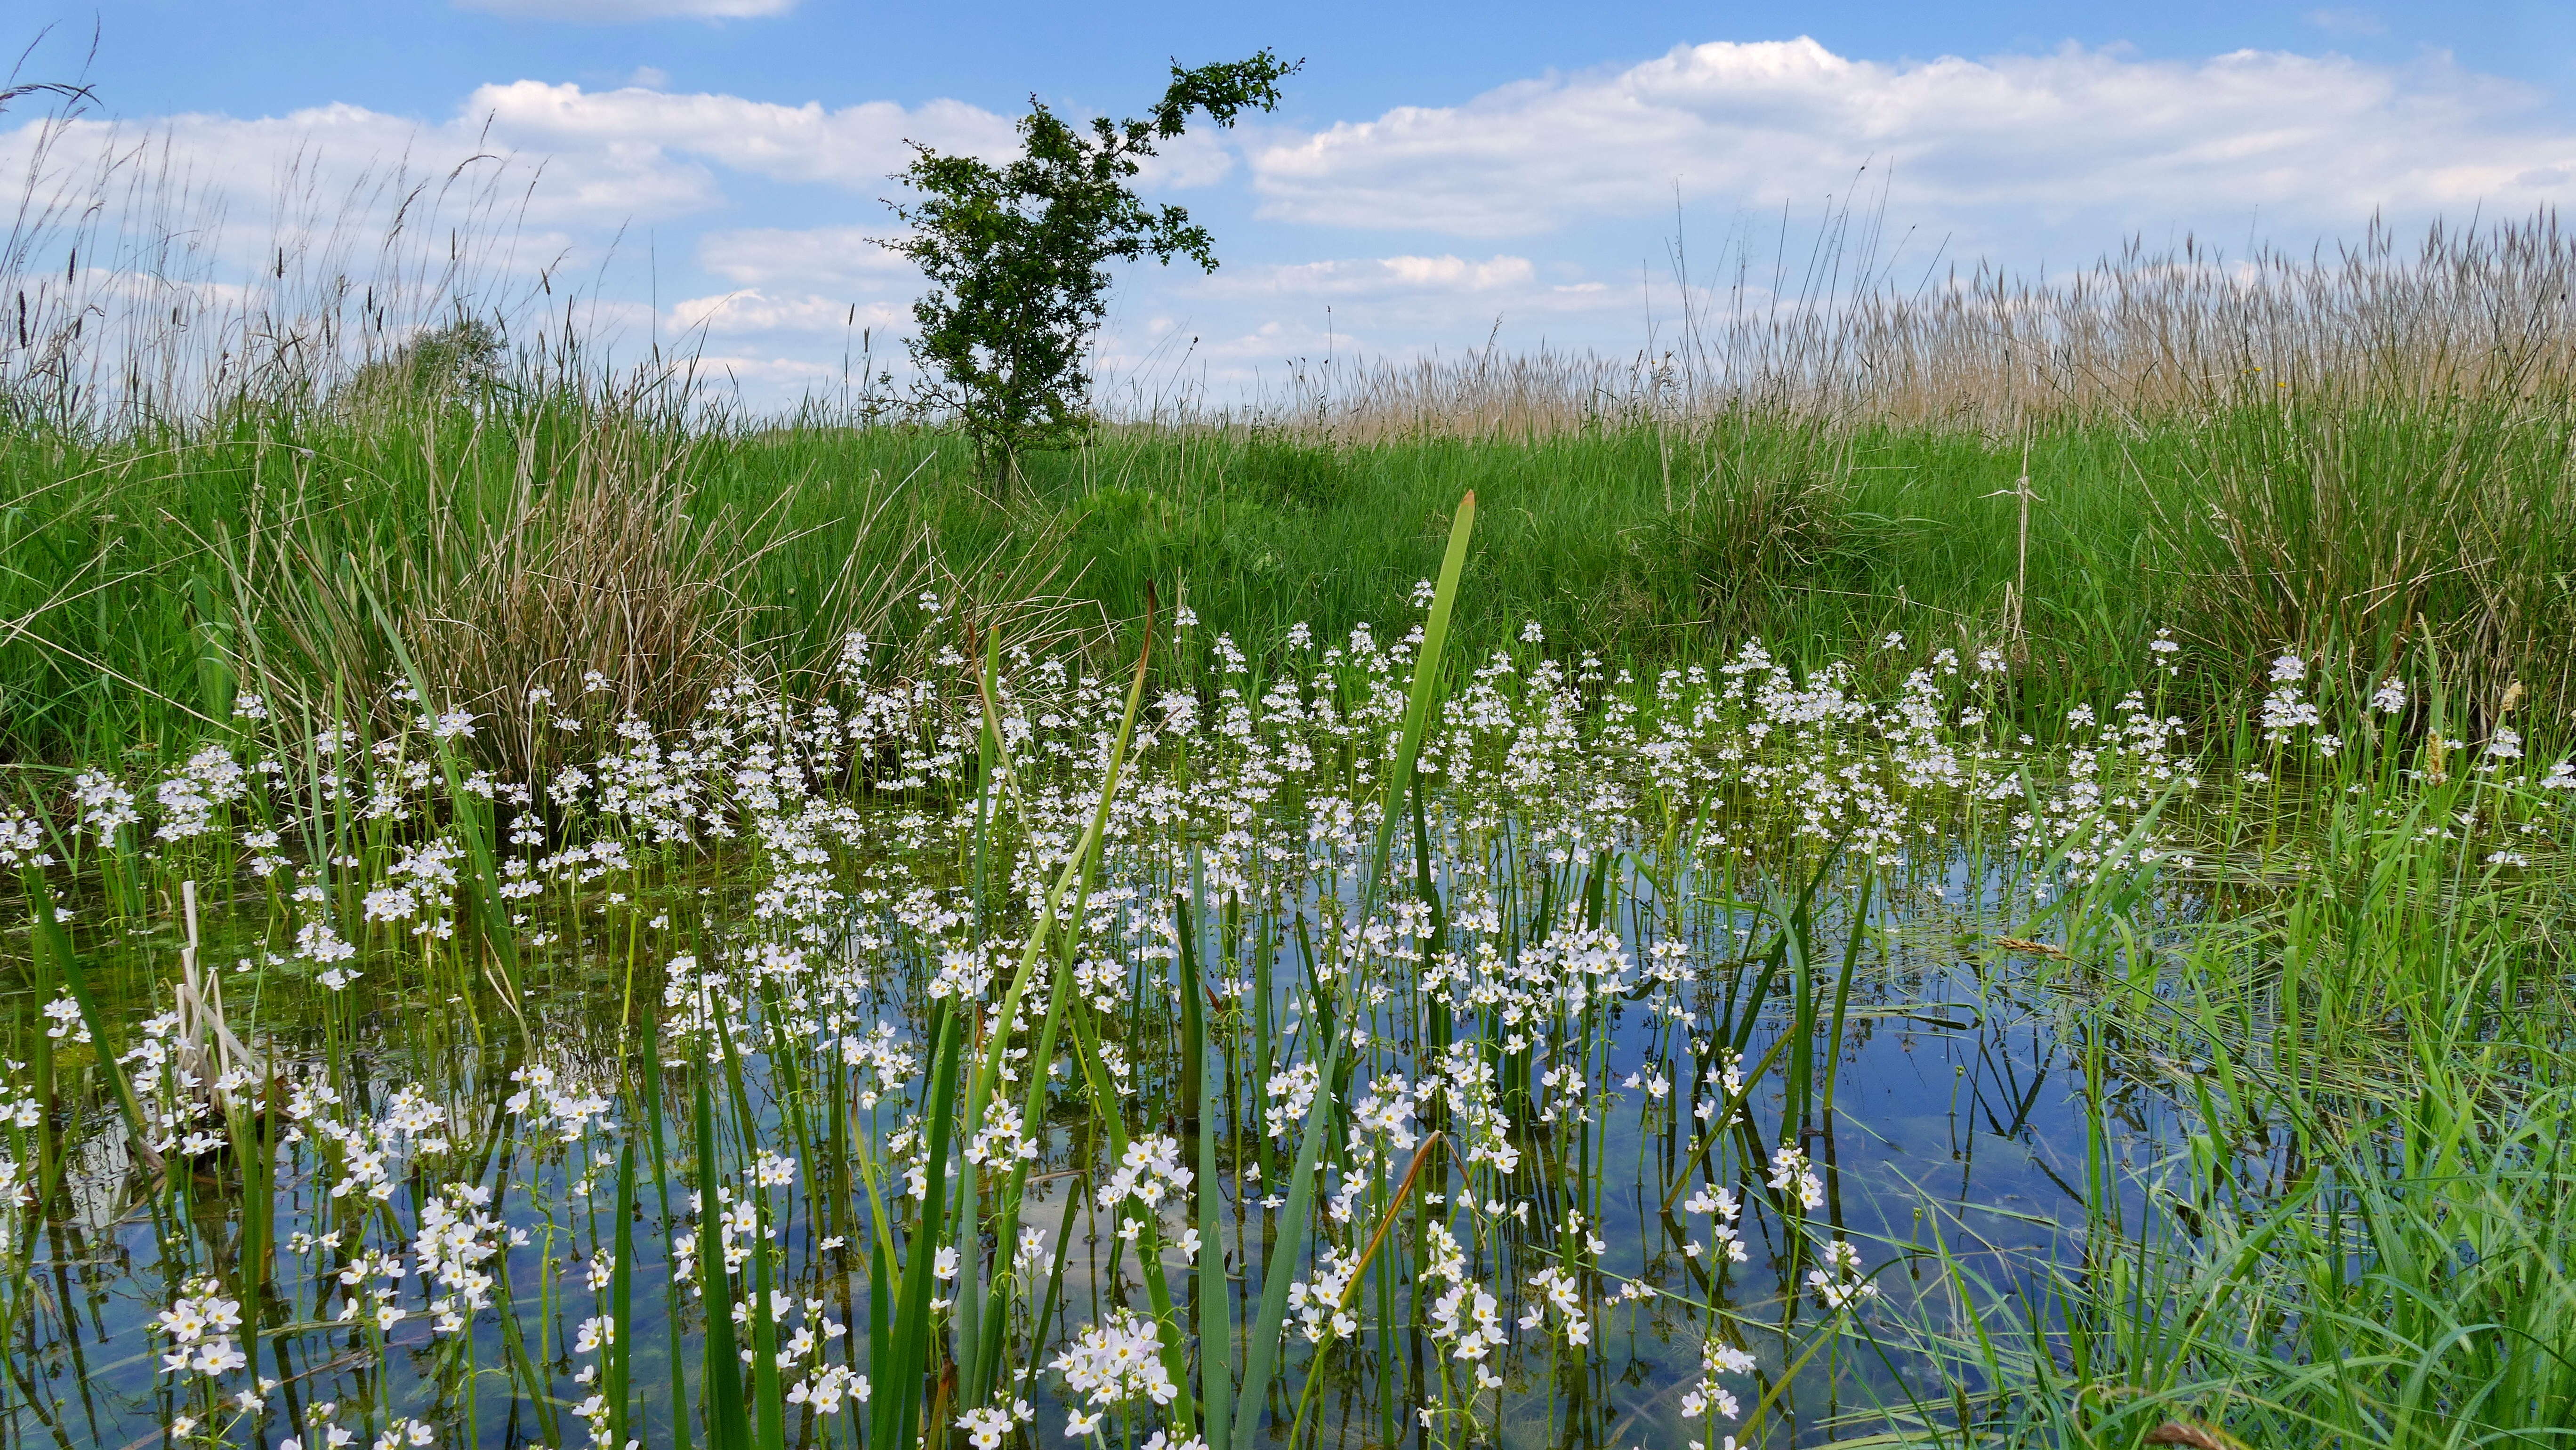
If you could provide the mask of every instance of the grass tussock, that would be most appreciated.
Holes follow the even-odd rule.
[[[2371,402],[2330,407],[2299,401],[2240,409],[2191,431],[2171,476],[2141,480],[2151,535],[2177,583],[2175,621],[2206,641],[2279,641],[2290,647],[2341,654],[2361,670],[2394,660],[2412,643],[2446,663],[2463,700],[2491,714],[2515,693],[2561,712],[2576,701],[2560,657],[2576,630],[2576,466],[2568,410],[2534,401],[2454,398],[2424,403]]]

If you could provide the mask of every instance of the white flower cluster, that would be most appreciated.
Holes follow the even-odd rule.
[[[1498,1298],[1469,1276],[1465,1251],[1445,1224],[1433,1223],[1426,1229],[1427,1251],[1424,1273],[1426,1283],[1445,1285],[1430,1304],[1430,1337],[1437,1343],[1446,1344],[1453,1359],[1472,1365],[1475,1383],[1480,1390],[1491,1390],[1502,1385],[1488,1358],[1505,1343]]]
[[[1862,1269],[1858,1250],[1849,1240],[1838,1238],[1828,1243],[1823,1266],[1809,1271],[1805,1282],[1828,1310],[1839,1310],[1878,1296],[1878,1287],[1866,1279]]]
[[[1070,1414],[1067,1435],[1091,1434],[1107,1410],[1141,1399],[1158,1407],[1169,1404],[1178,1392],[1161,1359],[1161,1342],[1154,1323],[1123,1309],[1113,1309],[1107,1319],[1086,1327],[1050,1366],[1064,1378],[1068,1398],[1078,1397],[1084,1406]]]
[[[1825,1205],[1825,1187],[1810,1167],[1804,1149],[1794,1144],[1785,1144],[1773,1151],[1767,1183],[1809,1212]]]
[[[523,1085],[503,1103],[506,1111],[529,1116],[532,1126],[553,1134],[562,1145],[580,1142],[593,1123],[603,1121],[612,1104],[604,1095],[567,1090],[555,1070],[540,1063],[513,1070],[510,1079]]]
[[[1739,1226],[1741,1202],[1731,1189],[1703,1187],[1682,1205],[1690,1213],[1711,1217],[1710,1243],[1706,1248],[1695,1239],[1684,1246],[1688,1257],[1697,1258],[1705,1251],[1714,1251],[1717,1256],[1734,1263],[1745,1263],[1748,1257]]]
[[[1292,1281],[1288,1290],[1288,1302],[1308,1343],[1349,1337],[1358,1330],[1358,1320],[1347,1312],[1342,1302],[1357,1269],[1356,1256],[1336,1246],[1325,1246],[1313,1277]]]
[[[154,1329],[171,1340],[173,1346],[160,1357],[164,1374],[194,1374],[213,1380],[245,1367],[249,1362],[232,1337],[242,1322],[240,1301],[222,1295],[215,1280],[199,1276],[185,1283],[182,1295],[154,1318]]]
[[[421,1205],[419,1227],[412,1249],[420,1275],[441,1290],[429,1303],[434,1334],[451,1334],[463,1329],[472,1314],[490,1307],[494,1276],[482,1267],[501,1253],[510,1230],[487,1211],[492,1190],[475,1184],[449,1184]]]
[[[1101,1191],[1100,1200],[1104,1205],[1115,1205],[1132,1197],[1148,1214],[1158,1209],[1167,1196],[1178,1202],[1193,1180],[1194,1174],[1181,1164],[1179,1143],[1169,1135],[1156,1135],[1130,1140]]]
[[[1731,1420],[1742,1412],[1734,1394],[1720,1382],[1720,1375],[1740,1376],[1751,1372],[1755,1366],[1752,1356],[1739,1348],[1712,1339],[1703,1344],[1703,1363],[1699,1380],[1683,1394],[1680,1405],[1684,1419],[1698,1419],[1711,1414]]]
[[[27,867],[40,868],[54,864],[53,856],[44,850],[44,830],[41,822],[14,807],[0,814],[0,870]]]
[[[1320,1082],[1320,1066],[1309,1061],[1295,1064],[1272,1076],[1267,1085],[1268,1110],[1266,1116],[1268,1136],[1291,1142],[1312,1104]]]
[[[217,832],[216,809],[243,798],[248,792],[249,775],[224,746],[206,745],[183,766],[156,785],[155,796],[163,816],[154,838],[167,841],[181,841]]]
[[[1024,1134],[1020,1109],[1006,1099],[998,1098],[986,1106],[983,1122],[964,1150],[964,1160],[975,1165],[999,1164],[1011,1161],[1034,1162],[1039,1156],[1039,1143]]]
[[[1580,1347],[1589,1343],[1593,1324],[1585,1311],[1579,1284],[1575,1277],[1560,1266],[1549,1266],[1539,1270],[1528,1278],[1528,1287],[1538,1292],[1517,1322],[1525,1329],[1536,1329],[1546,1323],[1552,1309],[1568,1344]]]
[[[994,1405],[968,1410],[959,1416],[955,1426],[965,1432],[974,1450],[996,1450],[1016,1425],[1035,1422],[1035,1409],[1026,1399],[1014,1398],[1008,1406]]]
[[[2264,741],[2275,747],[2289,744],[2299,729],[2321,726],[2323,717],[2315,704],[2302,698],[2301,683],[2306,673],[2306,665],[2298,656],[2285,654],[2274,662],[2270,678],[2273,686],[2261,704],[2260,720]],[[2321,739],[2319,743],[2328,755],[2334,750]]]

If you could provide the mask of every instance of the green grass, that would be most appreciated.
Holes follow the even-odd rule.
[[[1724,414],[1692,424],[1511,439],[1422,438],[1332,447],[1263,431],[1113,427],[1083,448],[1031,458],[1027,487],[997,497],[957,436],[926,428],[733,423],[557,394],[463,408],[240,418],[171,436],[76,439],[19,430],[0,440],[0,746],[25,761],[176,747],[222,717],[240,676],[374,682],[395,664],[362,599],[370,588],[411,632],[429,670],[490,704],[597,666],[667,723],[742,656],[788,671],[826,666],[849,627],[898,642],[918,630],[923,589],[971,611],[1090,630],[1141,616],[1149,589],[1193,609],[1207,633],[1268,641],[1296,620],[1336,637],[1436,570],[1450,505],[1472,488],[1485,508],[1457,625],[1464,659],[1479,659],[1536,620],[1551,642],[1640,667],[1717,655],[1754,636],[1793,661],[1841,657],[1889,633],[2029,659],[2053,693],[2032,709],[2148,679],[2138,642],[2169,626],[2225,668],[2176,686],[2178,704],[2234,703],[2272,651],[2296,647],[2358,682],[2403,660],[2436,669],[2480,719],[2516,698],[2563,714],[2576,684],[2564,644],[2576,631],[2576,520],[2565,411],[2492,402],[2282,405],[2259,399],[2207,413],[2064,424],[2001,440],[1934,427],[1828,426],[1778,415]],[[2031,495],[2025,562],[2016,490],[2026,452]]]

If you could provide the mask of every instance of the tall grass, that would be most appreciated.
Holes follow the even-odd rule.
[[[1515,439],[1681,423],[1742,407],[1864,424],[2009,436],[2056,421],[2152,427],[2170,417],[2224,411],[2253,387],[2336,401],[2429,404],[2479,397],[2554,405],[2576,365],[2576,318],[2568,298],[2576,247],[2550,210],[2513,222],[2433,226],[2411,239],[2374,220],[2360,239],[2303,256],[2259,245],[2237,258],[2194,239],[2164,250],[2136,241],[2073,272],[2037,277],[1988,264],[1906,273],[1865,214],[1830,210],[1800,247],[1784,243],[1768,257],[1739,246],[1718,288],[1692,276],[1675,246],[1679,323],[1631,356],[1479,350],[1448,358],[1330,360],[1297,369],[1256,414],[1307,437],[1362,443],[1431,435]]]
[[[1978,1226],[1955,1221],[1919,1246],[1952,1295],[2009,1308],[1970,1335],[1928,1316],[1910,1326],[1958,1386],[2036,1386],[1957,1409],[1953,1428],[1983,1444],[2364,1444],[2398,1447],[2565,1444],[2576,1423],[2576,1286],[2570,1275],[2568,899],[2516,879],[2518,852],[2464,852],[2438,822],[2517,822],[2534,802],[2432,750],[2384,754],[2365,736],[2353,756],[2329,768],[2286,851],[2309,859],[2235,905],[2222,926],[2173,942],[2166,968],[2147,967],[2153,934],[2126,930],[2080,960],[2074,988],[2088,1000],[2086,1075],[2112,1081],[2139,1066],[2171,1077],[2181,1109],[2179,1151],[2163,1161],[2127,1164],[2143,1214],[2097,1213],[2079,1251],[2038,1264],[1977,1251]],[[2103,1142],[2117,1127],[2097,1106],[2092,1131]]]
[[[23,759],[186,742],[228,716],[228,692],[260,672],[313,708],[385,676],[391,656],[359,604],[360,580],[386,601],[424,662],[503,720],[520,756],[545,739],[529,690],[569,710],[593,670],[625,692],[615,703],[669,722],[737,666],[826,669],[851,628],[895,649],[938,607],[1089,631],[1140,614],[1151,586],[1238,642],[1271,639],[1290,621],[1341,634],[1438,565],[1447,502],[1472,487],[1487,507],[1458,622],[1462,649],[1485,655],[1535,622],[1549,641],[1638,665],[1718,656],[1757,636],[1794,659],[1835,659],[1892,632],[2046,663],[2023,677],[2035,719],[2078,686],[2160,683],[2135,643],[2169,627],[2219,661],[2297,650],[2361,685],[2400,666],[2438,668],[2480,720],[2520,703],[2559,716],[2576,700],[2564,642],[2576,635],[2567,419],[2540,407],[2467,399],[2439,407],[2259,402],[2146,430],[2073,423],[2003,441],[1734,412],[1692,427],[1503,441],[1437,438],[1325,449],[1254,432],[1123,430],[1029,465],[1030,487],[1004,502],[989,497],[963,445],[936,429],[687,422],[607,399],[283,421],[154,446],[20,434],[0,441],[0,681],[9,748]],[[2247,675],[2231,670],[2165,686],[2186,713],[2233,710]],[[2026,465],[2031,497],[2025,558],[2014,491]]]

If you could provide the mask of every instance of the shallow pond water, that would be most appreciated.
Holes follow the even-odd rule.
[[[1497,1291],[1499,1389],[1467,1394],[1485,1437],[1514,1445],[1682,1444],[1709,1418],[1684,1415],[1713,1341],[1743,1352],[1750,1368],[1719,1380],[1742,1408],[1769,1401],[1766,1435],[1815,1442],[1909,1404],[1981,1392],[1914,1350],[1915,1335],[1973,1318],[1958,1272],[2007,1294],[2039,1263],[2079,1259],[2093,1215],[2146,1224],[2145,1171],[2178,1148],[2176,1066],[2085,1052],[2082,976],[2044,954],[1996,948],[2014,893],[1965,853],[1915,853],[1853,941],[1854,881],[1838,879],[1817,895],[1814,1014],[1850,974],[1840,1025],[1802,1019],[1790,962],[1759,955],[1779,926],[1718,891],[1676,915],[1631,857],[1601,857],[1609,935],[1585,940],[1629,963],[1613,991],[1509,1053],[1500,1027],[1485,1032],[1486,1059],[1522,1067],[1502,1132],[1520,1161],[1469,1186],[1453,1154],[1431,1158],[1410,1206],[1455,1226],[1477,1281]],[[693,1242],[690,1072],[665,1068],[660,1140],[634,1130],[646,1049],[630,984],[596,968],[615,931],[592,931],[589,972],[529,988],[525,1029],[486,984],[446,982],[414,962],[366,959],[374,1005],[297,980],[233,972],[236,1021],[262,1026],[290,1081],[337,1081],[351,1123],[432,1115],[387,1149],[394,1171],[334,1200],[348,1149],[291,1126],[279,1160],[257,1377],[278,1385],[228,1436],[274,1441],[324,1407],[374,1404],[458,1438],[496,1447],[560,1443],[583,1432],[582,1324],[602,1309],[592,1267],[613,1256],[618,1148],[637,1154],[628,1315],[631,1438],[661,1444],[672,1436],[674,1352],[692,1418],[703,1413],[702,1312],[683,1295],[676,1338],[670,1316],[671,1244]],[[90,1101],[60,1209],[36,1227],[17,1311],[13,1435],[21,1441],[124,1446],[154,1439],[192,1407],[156,1323],[196,1274],[240,1264],[245,1167],[225,1150],[155,1177],[130,1159],[112,1104]],[[1052,1350],[1121,1302],[1144,1309],[1139,1250],[1099,1203],[1106,1145],[1075,1102],[1034,1143],[1020,1225],[1040,1243],[1016,1311],[1039,1372],[1018,1391],[1050,1437],[1069,1409]],[[841,1326],[839,1364],[868,1375],[869,1278],[867,1184],[848,1159],[803,1162],[774,1202],[777,1281],[794,1300],[779,1337]],[[1249,1112],[1255,1011],[1238,998],[1211,1039],[1236,1111],[1216,1111],[1216,1227],[1236,1334],[1255,1319],[1293,1131],[1267,1139]],[[1325,1355],[1291,1329],[1286,1384],[1316,1383],[1303,1431],[1314,1443],[1361,1445],[1428,1438],[1417,1401],[1442,1352],[1417,1313],[1400,1333],[1367,1329]],[[464,1332],[439,1330],[440,1285],[421,1271],[420,1212],[444,1181],[491,1185],[487,1307]],[[1324,915],[1314,895],[1236,931],[1234,964],[1207,977],[1249,983],[1269,955],[1276,1058],[1312,1053],[1311,977],[1294,965]],[[1103,1040],[1134,1048],[1135,1130],[1181,1133],[1177,1051],[1168,994],[1139,1011],[1123,982]],[[1422,1138],[1454,1115],[1415,1101],[1398,1126],[1322,1175],[1360,1229],[1371,1227]],[[795,1014],[775,997],[733,1022],[743,1105],[757,1137],[776,1144],[812,1098],[761,1047],[765,1019]],[[1437,1076],[1436,1064],[1383,1006],[1352,1019],[1369,1038],[1341,1091],[1346,1102]],[[921,961],[837,1005],[884,1031],[867,1053],[925,1056]],[[127,934],[97,956],[126,1003],[164,986],[181,933],[166,927]],[[1680,1025],[1628,981],[1677,920],[1690,940],[1680,1001],[1708,1015]],[[861,1055],[839,1108],[876,1157],[923,1085],[906,1076],[872,1109],[857,1104],[879,1058]],[[1730,1034],[1740,1034],[1742,1065],[1763,1064],[1730,1134],[1707,1131]],[[1829,1310],[1810,1281],[1833,1240],[1855,1246],[1853,1309]],[[788,1439],[817,1445],[856,1433],[857,1405],[789,1419]],[[1740,1263],[1690,1200],[1705,1184],[1735,1195]],[[1167,1212],[1157,1259],[1183,1302],[1203,1291]],[[1818,1202],[1808,1209],[1766,1156],[1784,1142],[1802,1149]],[[1533,1280],[1572,1245],[1584,1282],[1555,1306]],[[360,1242],[404,1260],[399,1278],[342,1283]],[[892,919],[862,913],[843,952],[882,958]],[[1421,1281],[1419,1245],[1381,1289],[1408,1301]],[[1587,872],[1564,868],[1551,888],[1580,911]],[[1302,1415],[1285,1391],[1273,1395],[1274,1434]],[[659,1016],[667,980],[647,970],[641,998]],[[708,899],[665,888],[663,913]],[[1785,1070],[1804,1031],[1807,1082]],[[727,932],[719,909],[705,942],[720,955]],[[1827,1320],[1842,1342],[1812,1354]],[[1567,1303],[1588,1325],[1569,1343]],[[790,1074],[825,1059],[797,1050]]]
[[[992,647],[984,680],[839,681],[810,699],[743,684],[677,732],[593,711],[523,783],[474,765],[471,712],[421,713],[400,690],[374,732],[257,720],[147,780],[83,772],[56,818],[0,818],[21,890],[7,917],[0,1177],[0,1440],[12,1445],[783,1446],[1603,1446],[1901,1442],[1999,1417],[2092,1329],[2076,1322],[2221,1207],[2277,1200],[2293,1169],[2262,1124],[2174,1020],[2179,963],[2235,910],[2193,842],[2250,849],[2246,780],[2205,787],[2180,732],[2136,696],[2075,712],[2049,747],[1996,723],[2003,660],[1938,651],[1877,697],[1841,665],[1798,677],[1760,653],[1639,683],[1586,662],[1495,656],[1434,707],[1403,689],[1411,651],[1359,633],[1263,680],[1225,642],[1211,675],[1157,697]],[[2557,795],[2517,816],[2438,808],[2523,850]],[[2299,837],[2259,825],[2267,871],[2300,881]],[[2228,1332],[2268,1353],[2279,1315]],[[2240,1038],[2270,1029],[2239,991]]]

